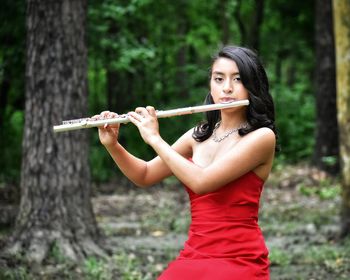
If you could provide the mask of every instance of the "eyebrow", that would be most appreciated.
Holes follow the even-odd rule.
[[[223,75],[225,75],[225,73],[218,71],[213,71],[212,74]],[[240,73],[239,72],[235,72],[230,75],[240,75]]]

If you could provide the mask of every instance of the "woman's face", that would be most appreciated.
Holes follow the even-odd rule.
[[[212,67],[211,77],[210,82],[210,88],[212,97],[215,103],[228,103],[239,100],[248,99],[249,94],[247,90],[243,85],[241,81],[239,72],[238,68],[236,64],[233,60],[227,58],[219,57],[214,63]]]

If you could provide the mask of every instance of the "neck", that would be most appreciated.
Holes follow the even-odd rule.
[[[223,131],[234,128],[236,128],[247,122],[245,115],[234,115],[234,117],[231,113],[230,115],[225,114],[221,114],[221,122],[220,126]]]

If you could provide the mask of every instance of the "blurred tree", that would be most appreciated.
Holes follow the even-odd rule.
[[[266,65],[271,85],[271,91],[274,98],[276,110],[276,120],[279,133],[279,140],[282,150],[277,157],[288,162],[296,162],[304,159],[309,160],[312,155],[314,146],[314,118],[315,114],[313,81],[315,56],[314,49],[314,15],[315,17],[314,1],[265,0],[265,14],[263,24],[261,30],[261,43],[260,52]]]
[[[313,157],[313,164],[322,169],[332,174],[337,174],[339,171],[339,164],[338,160],[339,154],[338,128],[336,108],[336,89],[335,66],[335,55],[334,44],[333,27],[332,0],[316,0],[316,7],[315,32],[316,54],[315,81],[316,101],[316,140]]]
[[[241,36],[241,44],[245,45],[256,50],[260,50],[260,38],[261,26],[263,22],[264,11],[265,5],[265,0],[260,0],[248,1],[236,0],[236,10],[234,14],[236,20],[239,27],[240,32]]]
[[[52,126],[60,120],[87,114],[87,51],[85,35],[87,0],[70,1],[66,0],[55,1],[35,0],[27,0],[27,50],[25,118],[21,180],[21,197],[20,208],[15,227],[6,251],[13,253],[23,253],[29,259],[40,263],[53,248],[70,259],[76,260],[90,254],[104,254],[97,244],[99,235],[90,200],[90,178],[88,160],[88,143],[87,134],[80,132],[53,135]]]
[[[350,12],[350,0],[334,0],[333,3],[334,19],[336,54],[337,86],[337,113],[339,128],[340,150],[340,160],[342,180],[342,201],[341,224],[342,226],[341,237],[350,236],[350,20],[349,16]]]
[[[276,105],[276,112],[282,150],[278,157],[294,162],[308,158],[313,154],[314,140],[314,91],[312,86],[314,62],[314,1],[258,0],[167,1],[147,0],[89,0],[88,16],[89,64],[88,70],[89,88],[89,109],[92,114],[108,109],[122,113],[141,105],[153,105],[158,109],[169,109],[187,105],[200,104],[208,90],[208,69],[212,53],[223,44],[243,44],[257,48],[267,68]],[[24,14],[24,7],[15,1],[4,0],[0,14],[1,23],[0,28],[1,43],[0,50],[1,69],[0,78],[4,78],[4,98],[0,106],[6,120],[1,130],[0,144],[7,147],[0,156],[0,180],[6,182],[11,178],[18,183],[21,155],[20,142],[23,125],[23,111],[19,102],[23,94],[23,75],[15,74],[25,72],[12,60],[21,58],[20,50],[23,46],[23,32],[17,32],[23,24]],[[115,172],[108,154],[104,153],[98,140],[97,133],[92,133],[93,138],[90,155],[91,168],[94,180],[107,181]],[[172,118],[161,122],[161,134],[171,142],[202,118],[200,114],[186,118]],[[121,132],[122,141],[139,156],[152,157],[154,153],[144,145],[140,145],[139,133],[131,126]],[[11,45],[6,42],[12,35],[16,35]],[[241,23],[237,22],[236,13],[240,19]],[[12,89],[7,91],[9,82]],[[5,52],[7,62],[5,66]]]

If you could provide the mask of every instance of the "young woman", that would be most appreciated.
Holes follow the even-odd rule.
[[[219,111],[207,112],[207,121],[191,129],[183,135],[171,146],[163,140],[160,134],[155,109],[149,106],[145,108],[141,107],[129,113],[130,121],[136,125],[144,141],[154,149],[158,156],[152,160],[147,162],[132,155],[118,143],[119,125],[113,126],[106,125],[99,128],[100,140],[123,173],[138,186],[145,187],[152,185],[171,175],[175,175],[185,186],[191,202],[191,222],[188,239],[179,255],[158,278],[159,280],[214,279],[218,280],[235,279],[269,279],[269,270],[268,251],[258,224],[259,201],[264,183],[268,177],[271,169],[276,147],[276,132],[274,120],[274,106],[269,90],[268,80],[264,69],[255,53],[247,48],[233,46],[226,46],[219,51],[213,60],[210,73],[210,92],[206,98],[206,103],[226,103],[249,98],[249,106],[236,107]],[[117,116],[114,112],[105,111],[94,118],[109,118]]]

